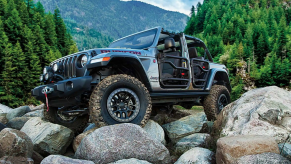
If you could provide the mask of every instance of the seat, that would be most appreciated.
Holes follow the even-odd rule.
[[[179,52],[180,51],[176,51],[175,44],[175,42],[173,38],[169,38],[165,40],[165,47],[164,54],[171,56],[181,56]],[[174,69],[169,63],[163,63],[162,73],[162,77],[163,79],[177,77],[178,75],[178,70]],[[177,67],[181,67],[181,59],[170,58],[166,58],[166,61],[170,61],[171,62]]]
[[[203,57],[198,57],[197,49],[195,47],[191,47],[188,49],[189,55],[189,57],[192,63],[198,64],[202,66],[203,66],[203,62],[199,62],[192,60],[195,59],[199,59],[203,60]],[[194,78],[198,78],[199,74],[200,76],[202,72],[198,66],[194,66],[193,68]]]

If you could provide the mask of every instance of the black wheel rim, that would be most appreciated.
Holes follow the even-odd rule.
[[[140,110],[140,101],[137,95],[131,90],[127,88],[121,88],[114,90],[109,96],[107,100],[107,109],[111,117],[115,120],[119,122],[129,122],[133,120],[138,114]]]
[[[221,94],[218,100],[218,109],[217,114],[221,112],[222,111],[224,107],[228,105],[228,100],[226,95],[225,94]]]

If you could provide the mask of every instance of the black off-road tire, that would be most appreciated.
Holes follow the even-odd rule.
[[[122,88],[126,88],[132,90],[136,94],[139,99],[140,105],[140,109],[136,117],[132,120],[126,123],[132,123],[137,124],[143,127],[145,126],[149,119],[151,114],[152,107],[150,95],[147,89],[142,82],[141,83],[138,79],[128,75],[122,74],[117,75],[113,75],[106,78],[101,81],[95,88],[91,96],[89,104],[90,120],[98,127],[100,127],[108,125],[112,125],[126,122],[120,122],[113,118],[110,114],[107,109],[107,100],[110,94],[117,89]]]
[[[217,116],[221,111],[222,109],[219,108],[219,100],[223,94],[224,95],[225,95],[226,100],[227,98],[227,102],[224,106],[224,107],[228,104],[230,103],[230,94],[228,90],[225,86],[219,85],[215,85],[211,87],[210,94],[204,99],[203,103],[204,111],[206,115],[208,120],[211,121],[212,121],[216,120]]]
[[[89,115],[77,116],[76,117],[74,120],[70,121],[63,120],[62,118],[58,116],[57,111],[58,109],[55,107],[49,107],[49,111],[47,111],[47,109],[46,104],[43,112],[44,118],[44,119],[52,123],[58,124],[66,127],[70,129],[75,133],[79,133],[83,132],[84,128],[86,127],[89,120]]]

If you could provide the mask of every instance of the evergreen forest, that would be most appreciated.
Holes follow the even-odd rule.
[[[68,31],[58,9],[55,9],[54,13],[45,13],[44,8],[40,2],[34,4],[33,0],[0,0],[0,71],[0,103],[7,105],[11,107],[16,107],[27,104],[34,104],[38,102],[31,96],[31,89],[39,85],[39,77],[43,67],[58,58],[78,51],[76,44],[73,40],[71,35]]]
[[[284,0],[204,0],[203,4],[199,3],[191,8],[191,17],[188,22],[184,32],[187,34],[200,38],[205,41],[213,57],[215,62],[219,62],[226,65],[230,73],[232,89],[232,99],[236,101],[244,92],[257,87],[262,87],[274,85],[287,89],[291,89],[291,11],[291,2]]]

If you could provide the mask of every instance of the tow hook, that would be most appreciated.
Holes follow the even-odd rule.
[[[53,92],[54,90],[54,89],[49,87],[45,87],[44,89],[43,87],[42,93],[45,94],[49,94]]]

